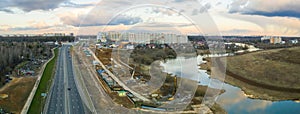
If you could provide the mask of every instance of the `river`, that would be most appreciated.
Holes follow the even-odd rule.
[[[219,104],[230,114],[300,114],[300,103],[298,103],[294,101],[272,101],[256,99],[251,99],[247,97],[241,89],[235,86],[229,85],[231,84],[224,83],[222,87],[226,92],[220,95],[216,101]],[[179,76],[184,75],[194,75],[186,78],[193,77],[198,77],[198,79],[193,78],[193,80],[195,80],[199,81],[199,85],[208,85],[212,87],[209,83],[211,81],[208,74],[207,74],[205,70],[201,70],[198,66],[194,66],[194,64],[190,65],[192,60],[193,61],[197,61],[198,65],[203,63],[206,62],[202,60],[203,56],[199,56],[196,58],[197,57],[186,59],[182,57],[177,57],[176,59],[172,59],[168,60],[164,63],[160,63],[162,64],[160,65],[164,67],[164,71],[171,74]],[[187,69],[182,67],[181,66],[187,67],[186,66],[192,71],[197,68],[198,72],[189,72],[189,70],[184,70],[182,69]]]

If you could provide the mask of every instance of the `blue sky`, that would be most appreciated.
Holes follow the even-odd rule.
[[[148,0],[62,0],[1,0],[0,5],[0,34],[37,34],[53,32],[60,32],[82,34],[95,34],[100,31],[104,30],[109,31],[115,31],[128,30],[136,28],[143,29],[146,31],[162,31],[171,32],[178,31],[185,34],[199,33],[198,27],[203,34],[241,35],[271,35],[300,36],[300,1],[296,0],[265,0],[200,0],[196,1],[190,0],[156,0],[158,1]],[[195,26],[201,23],[201,26]]]

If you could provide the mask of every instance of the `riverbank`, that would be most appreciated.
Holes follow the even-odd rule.
[[[297,54],[298,56],[300,52],[298,47],[293,48],[281,49],[270,50],[257,52],[236,56],[231,57],[227,57],[227,65],[225,82],[230,84],[241,88],[249,98],[262,99],[275,101],[280,100],[298,100],[300,97],[300,93],[299,82],[299,75],[298,77],[300,67],[299,63],[300,63],[299,59],[297,59]],[[210,73],[211,62],[209,58],[205,58],[208,62],[200,65],[201,69],[208,70]]]

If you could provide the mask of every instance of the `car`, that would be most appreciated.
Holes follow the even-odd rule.
[[[70,91],[72,89],[70,88],[66,88]]]

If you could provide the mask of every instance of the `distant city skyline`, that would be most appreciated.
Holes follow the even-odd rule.
[[[183,16],[187,14],[190,16],[196,16],[206,12],[210,15],[219,31],[209,31],[210,26],[205,26],[208,32],[204,33],[210,35],[218,34],[225,35],[260,35],[283,36],[300,36],[300,7],[299,9],[300,3],[293,0],[278,0],[275,2],[256,0],[203,0],[199,2],[203,7],[198,9],[189,8],[191,1],[177,0],[172,0],[158,1],[162,4],[171,4],[176,7],[170,9],[184,9],[178,11],[163,8],[140,7],[130,9],[118,15],[113,12],[111,9],[118,10],[131,5],[129,3],[149,2],[149,4],[156,3],[150,0],[138,1],[140,0],[113,0],[108,2],[107,0],[65,0],[43,1],[27,0],[26,3],[16,0],[3,0],[5,1],[0,3],[0,15],[1,19],[0,24],[0,35],[11,34],[32,34],[55,33],[64,33],[68,34],[73,33],[76,35],[84,34],[91,35],[95,35],[102,30],[110,31],[137,30],[168,32],[179,32],[185,34],[195,34],[200,33],[195,29],[195,25]],[[103,9],[108,12],[97,12],[97,8]],[[111,18],[115,16],[112,20]]]

